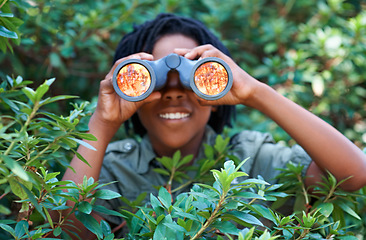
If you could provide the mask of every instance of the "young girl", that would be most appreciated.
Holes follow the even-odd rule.
[[[91,168],[75,157],[70,164],[77,172],[67,170],[63,179],[69,179],[81,184],[84,175],[104,183],[118,181],[108,187],[133,201],[141,192],[156,193],[154,186],[166,184],[166,178],[153,171],[156,157],[171,156],[179,149],[183,155],[193,154],[195,159],[199,159],[203,154],[203,143],[212,144],[216,136],[226,125],[230,125],[230,118],[236,104],[241,104],[257,109],[273,120],[289,134],[299,145],[289,148],[275,144],[269,134],[250,131],[239,132],[232,141],[232,148],[235,155],[242,159],[250,158],[243,166],[243,170],[252,176],[262,175],[269,183],[278,173],[277,168],[284,168],[289,161],[305,165],[306,184],[310,186],[320,181],[325,170],[329,171],[339,180],[353,176],[342,185],[344,190],[352,191],[360,188],[366,184],[366,158],[362,151],[331,126],[293,102],[279,94],[270,87],[256,80],[237,65],[229,56],[229,52],[215,36],[201,23],[194,20],[169,14],[161,14],[155,19],[140,26],[121,40],[116,52],[114,65],[103,81],[101,81],[97,108],[90,120],[89,127],[90,133],[97,137],[97,142],[88,142],[95,147],[96,151],[80,146],[78,151],[89,162]],[[117,65],[127,59],[157,60],[171,53],[176,53],[190,60],[209,57],[217,57],[223,59],[231,68],[233,75],[233,84],[231,90],[223,98],[213,101],[208,101],[201,99],[191,91],[183,88],[180,83],[178,72],[172,71],[167,74],[167,82],[163,89],[152,93],[147,99],[139,102],[128,102],[119,97],[115,92],[112,85],[112,74]],[[131,139],[126,139],[109,144],[117,129],[128,121],[132,121],[135,132],[143,137],[141,143]],[[99,203],[117,211],[122,204],[120,200]],[[107,220],[111,223],[118,225],[123,220],[109,216]]]

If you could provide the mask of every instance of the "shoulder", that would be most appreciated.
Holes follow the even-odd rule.
[[[149,140],[146,135],[140,142],[134,139],[126,139],[114,142],[109,144],[106,150],[103,163],[103,167],[112,170],[110,171],[115,171],[115,169],[119,169],[126,168],[139,174],[144,173],[148,170],[149,162],[156,157]]]
[[[132,162],[138,160],[136,159],[139,155],[140,147],[140,143],[133,139],[123,139],[125,140],[120,140],[109,144],[105,152],[103,163],[103,167],[102,170],[107,170],[112,171],[117,168],[132,168]]]
[[[234,148],[237,147],[243,147],[245,146],[249,148],[258,148],[267,143],[274,144],[275,144],[275,142],[271,134],[267,133],[259,132],[258,131],[244,130],[234,135],[231,139],[231,143]]]
[[[121,140],[114,142],[110,143],[107,148],[105,154],[113,153],[126,154],[130,153],[136,150],[138,150],[139,146],[139,142],[135,141],[137,140],[131,139],[130,138],[128,139]]]

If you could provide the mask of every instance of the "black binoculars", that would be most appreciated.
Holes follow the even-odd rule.
[[[215,100],[224,96],[231,88],[233,79],[231,70],[227,64],[222,59],[214,57],[210,57],[197,60],[190,60],[177,54],[172,54],[155,61],[151,61],[136,59],[131,59],[121,62],[114,71],[113,76],[113,86],[117,94],[124,99],[130,101],[140,101],[148,97],[153,91],[163,88],[167,80],[167,75],[169,71],[174,70],[178,71],[181,84],[184,88],[192,90],[200,97],[207,100]]]

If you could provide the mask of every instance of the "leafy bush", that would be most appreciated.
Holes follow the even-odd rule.
[[[93,179],[87,179],[79,186],[70,181],[59,181],[57,178],[60,173],[55,171],[57,165],[68,166],[71,154],[74,154],[77,144],[88,145],[80,139],[96,140],[94,136],[79,131],[77,126],[82,118],[88,114],[88,102],[72,105],[76,108],[67,117],[59,116],[43,110],[44,106],[60,100],[74,98],[69,96],[44,97],[54,79],[47,80],[35,90],[25,86],[30,83],[17,76],[16,80],[9,77],[0,86],[0,109],[2,113],[0,120],[0,189],[1,195],[0,210],[1,216],[0,227],[16,239],[28,238],[35,239],[52,235],[57,236],[61,235],[65,238],[64,228],[72,226],[68,217],[74,213],[86,224],[94,224],[90,217],[84,220],[86,214],[90,214],[91,211],[109,211],[100,206],[93,206],[86,200],[96,198],[108,199],[120,196],[107,190],[96,190],[102,186],[94,183]],[[65,217],[60,217],[56,220],[51,219],[51,212],[59,211],[70,209],[70,213]],[[75,202],[75,206],[71,208],[65,204],[67,200]],[[2,240],[10,237],[3,235]],[[72,229],[71,233],[78,230]],[[80,155],[79,157],[86,162]]]

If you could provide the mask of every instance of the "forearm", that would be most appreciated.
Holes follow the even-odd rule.
[[[267,85],[260,84],[259,89],[253,96],[250,104],[265,114],[277,123],[282,128],[299,144],[304,148],[316,164],[323,170],[328,170],[339,180],[354,176],[342,186],[343,188],[350,190],[356,189],[366,184],[365,174],[366,168],[366,158],[362,151],[333,127],[303,108],[279,94]]]

